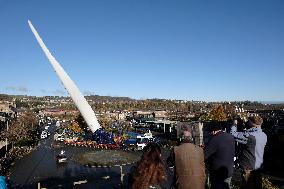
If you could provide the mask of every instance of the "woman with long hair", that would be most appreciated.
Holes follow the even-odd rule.
[[[140,161],[137,164],[131,178],[130,187],[132,189],[145,189],[154,188],[158,189],[163,188],[162,186],[164,181],[166,181],[166,171],[164,162],[161,156],[161,150],[159,146],[155,143],[150,143],[142,150],[144,151]]]

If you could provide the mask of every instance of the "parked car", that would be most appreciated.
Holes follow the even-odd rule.
[[[54,140],[57,141],[61,141],[62,143],[65,139],[66,138],[62,135],[64,134],[59,134],[57,132],[54,136]]]
[[[122,145],[122,149],[127,150],[134,150],[135,152],[136,148],[137,139],[133,138],[129,138],[131,139],[128,139],[124,141],[123,141]]]
[[[147,132],[149,133],[145,133],[142,135],[138,135],[137,138],[137,149],[139,150],[143,150],[143,149],[149,142],[153,142],[154,140],[153,136],[152,135],[151,131]]]
[[[48,137],[48,135],[46,131],[43,131],[41,134],[41,139],[44,139]]]

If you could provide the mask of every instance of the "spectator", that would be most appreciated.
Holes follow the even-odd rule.
[[[7,185],[6,180],[4,176],[0,176],[0,189],[7,189]]]
[[[157,144],[153,143],[149,143],[143,150],[144,151],[141,159],[138,163],[137,165],[132,172],[132,174],[129,179],[130,183],[130,188],[133,189],[146,189],[150,188],[155,189],[160,189],[164,188],[164,186],[166,179],[166,171],[164,162],[161,156],[161,150],[160,148]]]
[[[205,160],[209,169],[211,185],[211,189],[231,189],[231,180],[233,172],[234,159],[235,151],[235,142],[233,136],[228,133],[223,132],[220,124],[216,122],[212,122],[209,129],[211,133],[212,137],[208,144],[205,147]]]
[[[248,117],[248,121],[245,123],[247,130],[243,132],[237,132],[237,124],[239,123],[235,119],[234,124],[231,128],[231,133],[235,138],[238,143],[238,156],[237,156],[239,167],[238,171],[241,171],[243,176],[244,182],[244,187],[251,188],[261,188],[261,181],[260,170],[262,166],[263,160],[264,150],[267,140],[266,134],[262,131],[261,126],[263,122],[262,118],[258,116]]]
[[[168,164],[171,166],[175,165],[175,182],[174,184],[177,189],[205,189],[205,171],[204,156],[203,149],[196,145],[192,144],[193,139],[191,134],[186,128],[183,132],[182,142],[180,146],[175,147],[171,155],[168,159]]]

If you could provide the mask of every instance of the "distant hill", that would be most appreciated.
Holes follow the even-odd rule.
[[[260,103],[265,104],[284,104],[284,101],[260,101]]]
[[[134,101],[136,100],[128,97],[119,97],[103,96],[96,95],[92,95],[90,96],[86,96],[84,97],[88,100],[92,100],[100,103],[101,102],[129,102]]]
[[[0,101],[9,101],[13,98],[12,97],[11,95],[4,94],[0,94]]]

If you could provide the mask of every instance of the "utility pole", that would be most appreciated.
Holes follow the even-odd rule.
[[[8,140],[7,136],[9,128],[9,121],[7,118],[6,127],[6,132],[7,130],[6,139],[6,150],[5,157],[7,157],[8,145]]]

